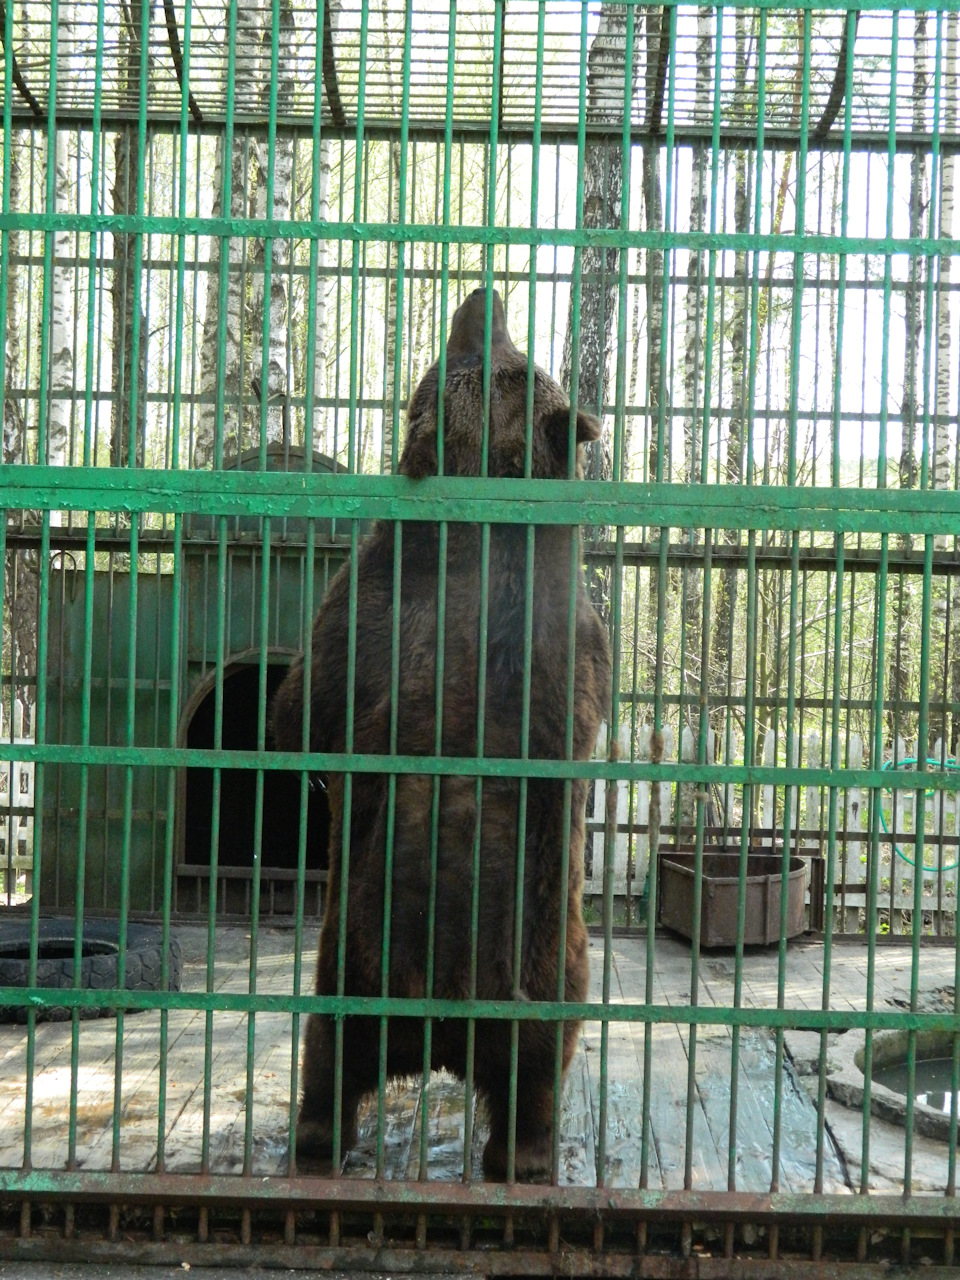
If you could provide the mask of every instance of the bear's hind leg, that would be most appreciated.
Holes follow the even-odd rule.
[[[553,1085],[528,1079],[518,1081],[515,1158],[514,1167],[516,1181],[523,1182],[549,1182],[552,1169],[553,1127]],[[483,1171],[485,1179],[503,1182],[507,1176],[507,1151],[509,1131],[509,1112],[508,1091],[505,1087],[494,1092],[484,1090],[490,1122],[490,1136],[483,1154]]]

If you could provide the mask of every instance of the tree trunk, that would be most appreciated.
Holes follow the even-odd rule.
[[[61,230],[54,233],[50,313],[49,406],[47,420],[46,457],[37,460],[60,467],[69,461],[71,417],[75,392],[75,303],[74,270],[70,263],[75,254],[76,238],[74,232]],[[56,132],[55,151],[55,204],[57,213],[76,212],[76,184],[69,141],[71,135],[62,127]],[[57,41],[59,87],[64,88],[72,80],[75,51],[75,11],[73,3],[62,3],[59,10]]]
[[[400,372],[397,362],[397,335],[403,320],[397,313],[399,289],[400,247],[388,242],[386,248],[385,346],[382,415],[382,443],[379,469],[383,474],[394,471],[395,434],[394,420],[400,409]],[[400,220],[400,193],[401,159],[399,142],[390,141],[389,145],[389,222],[395,226]],[[386,23],[386,4],[383,19]]]
[[[932,742],[941,737],[955,754],[960,730],[960,717],[955,715],[949,724],[945,705],[949,691],[953,702],[960,696],[960,574],[943,580],[942,591],[934,592],[932,630],[935,636],[943,637],[945,652],[932,673],[930,735]],[[950,308],[951,253],[940,254],[936,317],[937,326],[933,466],[933,488],[952,488],[951,463],[956,445],[955,428],[949,416],[951,359],[956,347],[952,332]],[[947,18],[943,91],[945,104],[945,132],[955,133],[957,125],[957,60],[958,14],[954,9]],[[949,245],[954,235],[954,188],[956,157],[952,150],[942,156],[940,179],[940,240]],[[936,549],[949,550],[950,538],[940,534],[935,541]],[[952,590],[952,598],[948,631],[947,600]]]
[[[253,242],[251,284],[251,379],[260,386],[260,396],[266,398],[266,438],[269,443],[282,443],[285,419],[289,421],[289,369],[288,332],[291,240],[278,236],[270,243],[270,272],[269,303],[265,301],[267,238],[259,237]],[[289,222],[292,204],[294,148],[291,136],[276,136],[271,157],[266,140],[256,144],[258,171],[255,197],[257,218]],[[290,0],[280,0],[277,40],[277,116],[288,114],[295,90],[295,23]],[[269,111],[273,48],[272,13],[267,19],[262,38],[261,91],[264,119]],[[264,387],[264,311],[269,308],[265,392]],[[267,184],[271,162],[273,179],[273,209],[267,209]],[[254,406],[256,420],[255,442],[265,413]]]
[[[636,405],[640,391],[640,360],[642,336],[640,327],[642,283],[639,279],[632,289],[632,311],[630,327],[633,337],[630,356],[630,366],[627,385],[627,404]],[[628,416],[624,424],[624,436],[623,455],[625,468],[631,468],[633,455],[633,418]],[[640,276],[643,269],[643,250],[636,249],[636,276]],[[625,470],[624,479],[629,478],[629,473]]]
[[[37,610],[38,556],[35,550],[9,550],[4,561],[3,630],[9,650],[9,663],[14,681],[12,699],[20,699],[30,720],[35,693],[37,638]],[[19,230],[10,230],[8,237],[6,340],[4,371],[3,433],[2,460],[4,464],[18,464],[28,461],[26,426],[23,398],[22,348],[19,321],[21,277],[21,238]],[[21,209],[21,155],[24,145],[24,133],[15,130],[9,139],[10,155],[9,207],[15,211]],[[37,512],[19,512],[19,520],[31,522],[38,520]],[[5,713],[9,714],[10,704],[5,697]]]
[[[758,695],[763,698],[774,697],[779,687],[779,628],[775,615],[774,598],[782,595],[783,570],[777,569],[761,574],[759,591],[761,612],[757,688]],[[760,287],[755,328],[756,337],[755,348],[759,356],[761,337],[767,325],[768,312],[773,309],[773,281],[777,256],[772,250],[768,253],[764,280]],[[792,126],[799,129],[802,113],[804,66],[803,14],[799,10],[795,27],[797,52],[793,82]],[[789,194],[794,152],[785,151],[771,219],[772,235],[780,235]],[[775,724],[776,712],[772,706],[760,706],[757,710],[757,731],[755,737],[758,761],[763,748],[764,736]],[[776,482],[770,476],[770,458],[781,458],[780,426],[776,426],[764,465],[763,481],[767,484]],[[789,546],[789,535],[783,534],[783,546]],[[765,540],[773,541],[774,535],[764,535]]]
[[[578,363],[578,405],[602,418],[606,401],[617,311],[619,250],[584,247],[579,256],[581,277],[578,347],[574,350],[573,296],[567,320],[560,374],[561,385],[572,389],[573,359]],[[597,29],[588,54],[586,111],[588,123],[622,126],[624,111],[630,111],[636,80],[636,57],[629,101],[625,102],[624,88],[627,23],[625,6],[602,4]],[[587,144],[584,155],[584,228],[621,227],[623,174],[621,138],[611,129],[610,139]],[[587,449],[586,474],[590,479],[611,479],[611,441],[605,436]],[[598,564],[588,573],[588,591],[605,620],[609,615],[610,601],[609,572]],[[601,542],[609,535],[605,527],[583,526],[585,544]],[[659,28],[659,10],[655,17]]]
[[[132,438],[135,442],[136,466],[143,464],[145,417],[147,336],[146,319],[141,300],[136,299],[139,270],[138,237],[132,234],[113,232],[114,264],[111,291],[113,310],[113,382],[114,398],[111,417],[111,465],[119,467],[129,466]],[[120,215],[136,212],[138,176],[146,158],[139,153],[137,127],[128,125],[120,128],[115,137],[114,155],[113,214]],[[118,62],[124,78],[123,91],[129,103],[138,100],[144,8],[143,0],[132,0],[123,11],[125,18],[120,24]],[[134,352],[134,311],[139,309],[139,330],[138,351]],[[131,418],[136,357],[135,423]]]
[[[19,317],[21,269],[19,260],[21,248],[20,232],[14,228],[8,232],[7,303],[5,341],[2,460],[4,464],[26,462],[26,443],[23,398]],[[21,153],[23,146],[23,132],[15,130],[8,141],[10,165],[9,205],[12,211],[21,209]]]
[[[696,484],[702,480],[701,432],[702,398],[701,354],[704,341],[714,337],[704,333],[704,287],[706,255],[701,251],[689,251],[685,305],[683,382],[684,390],[684,460],[687,483]],[[682,607],[684,662],[681,674],[682,692],[699,693],[702,613],[702,584],[701,569],[686,565],[682,571]],[[700,120],[709,118],[714,38],[714,10],[708,6],[699,6],[697,21],[695,112]],[[709,174],[709,150],[704,143],[696,143],[692,155],[690,231],[704,231],[707,205],[706,191]],[[682,709],[681,718],[688,722],[696,739],[699,728],[696,709]],[[687,532],[686,541],[694,548],[700,543],[700,531],[694,527]]]
[[[215,236],[211,240],[203,332],[200,357],[200,404],[194,441],[192,465],[198,468],[217,466],[236,458],[245,443],[241,411],[248,402],[244,373],[245,304],[249,283],[245,270],[243,240],[235,236],[229,240],[225,297],[221,297],[221,241]],[[257,0],[237,0],[235,85],[239,97],[250,92],[256,78],[263,36],[264,10]],[[256,206],[258,167],[248,163],[251,148],[246,136],[234,137],[229,161],[231,180],[229,217],[247,217]],[[213,186],[214,194],[212,217],[224,217],[224,143],[222,135],[217,144]],[[225,351],[221,368],[219,348],[221,307],[224,307]],[[223,402],[222,434],[218,433],[217,397]],[[225,6],[225,25],[229,17],[230,3]]]
[[[733,318],[730,331],[731,413],[725,453],[724,476],[726,483],[737,486],[743,482],[743,458],[749,381],[747,320],[749,303],[746,251],[737,250],[734,260]],[[731,677],[732,648],[731,639],[737,601],[738,572],[736,568],[723,568],[715,579],[713,632],[711,650],[711,688],[719,699],[726,695]],[[747,177],[748,154],[741,150],[734,156],[734,230],[744,234],[749,228]],[[737,9],[735,18],[736,32],[735,93],[744,101],[748,69],[746,15],[742,9]],[[727,545],[737,546],[741,537],[739,529],[723,529],[719,535]]]
[[[663,251],[649,248],[646,253],[647,391],[649,422],[648,477],[651,482],[656,481],[666,445],[660,434],[660,409],[665,395],[661,379],[661,361],[663,350]],[[647,231],[657,232],[663,230],[663,216],[660,169],[660,145],[654,141],[647,141],[642,147],[642,182],[645,224]],[[656,7],[645,9],[646,74],[645,78],[646,116],[649,122],[654,108],[657,88],[656,77],[663,31],[660,12]],[[656,637],[660,603],[660,567],[654,566],[650,568],[647,607],[647,635]],[[655,688],[657,672],[657,653],[653,645],[648,648],[644,681],[647,688]],[[649,537],[653,543],[664,534],[662,530],[651,527]],[[665,592],[670,588],[669,571],[664,584]]]
[[[922,338],[923,258],[917,254],[910,259],[905,295],[905,343],[902,411],[902,442],[899,469],[900,489],[914,489],[917,483],[916,432],[919,399],[922,393]],[[911,619],[914,609],[912,576],[905,574],[900,577],[895,616],[895,632],[890,668],[888,726],[890,738],[912,736],[914,716],[901,705],[910,698],[913,673]],[[927,14],[921,11],[914,16],[913,124],[918,131],[924,131],[928,92],[927,55]],[[909,214],[909,234],[911,238],[923,236],[923,212],[927,205],[925,155],[919,150],[912,155]],[[897,538],[898,549],[906,554],[912,550],[912,535],[900,534]]]
[[[306,287],[314,290],[314,328],[312,366],[306,355],[309,338],[309,304],[304,300],[302,332],[303,336],[303,368],[312,388],[312,412],[308,396],[304,422],[304,439],[308,436],[306,414],[311,413],[309,424],[312,428],[312,447],[331,457],[334,451],[334,435],[331,422],[332,414],[322,403],[326,395],[330,360],[328,345],[328,304],[331,282],[326,274],[331,260],[331,242],[323,236],[317,238],[315,251],[316,275],[312,285],[309,276]],[[310,209],[312,218],[319,223],[329,218],[329,198],[332,169],[332,143],[325,129],[318,144],[315,139],[313,145],[318,148],[316,170],[316,189],[314,198],[312,172],[310,179]],[[331,40],[337,35],[343,0],[327,0],[324,13],[329,19],[329,32]],[[335,65],[337,51],[332,47],[324,52]]]
[[[401,256],[399,245],[388,242],[385,247],[385,320],[382,419],[382,440],[379,470],[387,474],[394,469],[395,436],[394,419],[400,408],[400,375],[397,363],[397,336],[403,320],[397,313]],[[399,142],[391,141],[388,145],[388,170],[387,181],[389,196],[388,221],[395,226],[400,220],[401,151]],[[385,43],[403,43],[403,32],[390,30],[388,0],[381,0],[381,13]],[[395,92],[391,60],[385,66],[388,96],[398,117],[402,106]]]
[[[315,288],[315,317],[313,383],[313,446],[328,455],[333,453],[333,431],[326,428],[330,416],[321,401],[326,396],[328,368],[330,358],[328,348],[328,300],[331,283],[325,274],[330,258],[331,246],[326,237],[321,237],[317,244],[317,272]],[[319,145],[317,218],[324,222],[329,216],[329,196],[331,173],[331,141],[324,135]],[[331,13],[332,20],[338,17],[339,4],[336,13]]]

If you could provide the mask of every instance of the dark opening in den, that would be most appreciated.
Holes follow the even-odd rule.
[[[301,775],[293,771],[265,770],[263,776],[263,816],[261,838],[261,866],[263,874],[272,868],[297,869],[300,822]],[[256,809],[256,772],[248,769],[223,768],[220,775],[218,862],[221,868],[253,868]],[[256,750],[259,702],[259,670],[256,664],[241,666],[225,674],[223,692],[222,746],[224,750]],[[214,772],[210,769],[190,767],[186,773],[184,864],[210,866],[213,825]],[[308,793],[306,869],[312,871],[326,869],[329,813],[325,790],[312,778]],[[187,747],[212,750],[214,743],[216,692],[212,687],[195,711],[187,730]],[[274,663],[267,666],[267,707],[287,672],[286,664]]]

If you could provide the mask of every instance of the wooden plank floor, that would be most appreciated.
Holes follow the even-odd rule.
[[[729,1027],[699,1027],[693,1048],[689,1031],[674,1025],[610,1024],[607,1039],[607,1112],[604,1181],[612,1186],[637,1186],[645,1166],[648,1186],[744,1191],[810,1191],[814,1184],[817,1125],[815,1105],[787,1059],[782,1075],[779,1168],[773,1176],[776,1040],[763,1030],[743,1030],[736,1056],[738,1085],[736,1142],[729,1141],[734,1039]],[[247,1150],[251,1172],[262,1175],[285,1172],[293,1054],[290,1014],[259,1013],[253,1023],[241,1013],[173,1011],[168,1015],[165,1159],[169,1171],[199,1171],[204,1157],[212,1172],[240,1172]],[[110,1169],[116,1144],[121,1169],[148,1170],[156,1167],[160,1076],[160,1014],[126,1015],[118,1041],[118,1021],[106,1018],[80,1022],[77,1047],[75,1164],[81,1168]],[[429,1177],[459,1179],[463,1154],[464,1090],[451,1077],[433,1076],[425,1096],[416,1081],[390,1083],[384,1141],[387,1177],[418,1177],[422,1115],[427,1114]],[[70,1023],[43,1023],[37,1027],[31,1117],[34,1167],[62,1168],[67,1162],[73,1050]],[[601,1025],[587,1023],[566,1081],[561,1126],[561,1182],[580,1185],[595,1183],[601,1091]],[[19,1166],[23,1159],[28,1045],[25,1026],[0,1027],[0,1166]],[[783,980],[787,1007],[821,1008],[824,990],[822,945],[803,942],[789,947]],[[684,1006],[690,1002],[690,946],[677,938],[657,938],[653,989],[655,1003]],[[832,1008],[866,1008],[866,949],[845,945],[834,949],[829,987]],[[610,1002],[642,1002],[646,984],[646,942],[641,939],[613,940]],[[292,992],[291,931],[261,929],[256,975],[258,992],[284,994]],[[218,992],[249,990],[249,934],[240,927],[222,927],[217,934],[215,985]],[[777,951],[762,950],[744,957],[743,1003],[765,1009],[776,1006],[778,975]],[[733,1000],[734,966],[731,954],[701,956],[698,1003],[728,1006]],[[898,947],[877,955],[876,1005],[901,1000],[910,978],[910,953]],[[362,1110],[358,1143],[346,1158],[344,1173],[373,1177],[376,1136],[375,1098]],[[203,990],[206,972],[206,930],[190,926],[176,929],[184,950],[184,988]],[[948,948],[931,948],[921,954],[921,991],[953,983],[953,959]],[[828,1125],[824,1141],[824,1191],[841,1191],[851,1186],[847,1162]],[[643,1068],[647,1033],[652,1067],[647,1150],[643,1149]],[[873,1184],[897,1186],[897,1154],[884,1166],[874,1155]],[[592,941],[592,999],[602,999],[602,940]],[[860,1118],[852,1112],[835,1125],[854,1134]],[[477,1172],[484,1130],[478,1115]],[[204,1093],[204,1060],[210,1063],[210,1089]],[[312,974],[313,954],[304,957],[304,975]],[[247,1111],[249,1049],[251,1108]]]

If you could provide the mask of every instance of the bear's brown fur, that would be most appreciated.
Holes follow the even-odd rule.
[[[471,923],[474,853],[479,816],[479,874],[474,994],[483,999],[555,1000],[563,951],[565,998],[582,1001],[587,991],[587,936],[581,910],[586,782],[551,779],[530,779],[526,786],[520,973],[514,974],[515,898],[521,786],[517,778],[486,778],[479,790],[475,777],[447,776],[439,781],[433,984],[427,972],[434,778],[396,775],[389,943],[389,995],[465,999],[471,995]],[[440,755],[518,758],[521,754],[527,525],[491,525],[488,585],[481,578],[481,527],[452,521],[447,527]],[[534,537],[528,755],[531,759],[590,758],[609,696],[610,666],[606,634],[581,585],[578,529],[537,525]],[[439,527],[409,522],[401,529],[398,751],[401,755],[436,755]],[[354,773],[351,786],[344,990],[347,995],[381,995],[389,782],[386,774]],[[395,525],[383,522],[360,547],[356,568],[355,694],[352,750],[363,753],[389,754],[391,727],[391,639],[394,593]],[[479,475],[481,468],[485,292],[479,289],[458,308],[451,328],[444,395],[444,474]],[[350,565],[334,578],[314,623],[311,648],[310,743],[313,751],[346,751]],[[515,1170],[518,1178],[541,1177],[550,1170],[556,1037],[553,1023],[519,1023]],[[507,335],[500,297],[493,294],[488,474],[500,477],[524,475],[528,366]],[[333,1135],[335,1044],[333,1019],[312,1014],[306,1023],[297,1154],[329,1159]],[[484,1154],[485,1177],[506,1176],[511,1033],[507,1022],[475,1022],[474,1077],[489,1112],[490,1136]],[[569,475],[571,409],[559,386],[539,369],[534,371],[532,473],[535,478],[565,478]],[[320,935],[316,992],[336,994],[346,779],[335,773],[329,777],[330,829],[328,898]],[[357,1103],[378,1081],[379,1019],[351,1017],[344,1024],[342,1086],[343,1151],[354,1140]],[[413,478],[436,474],[438,365],[432,366],[412,396],[400,472]],[[297,751],[303,739],[303,659],[293,664],[272,705],[272,731],[277,748]],[[388,1024],[387,1076],[419,1073],[423,1062],[423,1027],[417,1019],[394,1019]],[[467,1022],[450,1018],[432,1022],[432,1066],[465,1075]],[[568,611],[572,563],[577,567],[572,737],[567,745]],[[477,741],[481,602],[488,600],[483,741]],[[581,412],[572,414],[578,444],[600,434],[597,420]],[[562,1069],[566,1071],[580,1028],[568,1021],[563,1030]],[[569,874],[561,886],[562,841],[569,822]],[[566,896],[566,935],[560,940],[562,895]]]

